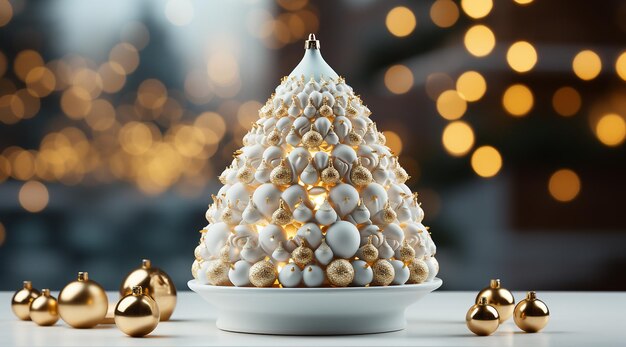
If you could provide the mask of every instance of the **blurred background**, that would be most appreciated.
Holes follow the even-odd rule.
[[[15,290],[27,278],[37,287],[60,288],[82,270],[109,289],[116,289],[125,275],[146,257],[173,277],[179,289],[185,289],[210,195],[220,188],[216,177],[230,161],[266,99],[303,56],[303,40],[310,31],[318,35],[326,61],[351,84],[373,112],[373,118],[411,177],[407,184],[419,194],[436,244],[445,290],[477,290],[498,276],[510,290],[625,290],[626,234],[623,199],[626,194],[626,4],[622,1],[473,0],[381,1],[364,0],[320,1],[61,0],[57,1],[0,0],[0,290]]]

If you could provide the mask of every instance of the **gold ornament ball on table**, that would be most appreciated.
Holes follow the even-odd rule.
[[[349,285],[353,281],[354,277],[354,269],[350,263],[350,262],[344,259],[335,259],[330,263],[326,269],[326,274],[329,281],[333,286],[340,287],[345,287]]]
[[[56,299],[50,295],[50,289],[42,289],[41,295],[31,302],[30,307],[30,317],[32,321],[41,326],[49,326],[54,324],[58,321],[59,317],[58,310],[58,304]]]
[[[524,331],[530,333],[538,332],[546,326],[549,320],[549,310],[546,304],[542,300],[537,299],[536,294],[533,290],[527,293],[526,298],[520,301],[516,306],[514,310],[514,321],[517,326]]]
[[[501,287],[500,279],[491,279],[489,287],[485,288],[479,292],[476,298],[476,303],[478,303],[481,297],[485,297],[489,305],[491,305],[497,309],[499,314],[501,323],[510,318],[513,313],[515,302],[513,295],[510,291]]]
[[[31,281],[23,281],[23,288],[15,292],[12,298],[11,307],[13,312],[19,319],[24,320],[30,320],[29,308],[32,301],[37,298],[40,294],[38,290],[33,288]]]
[[[141,286],[133,286],[131,294],[124,296],[117,304],[115,308],[115,324],[121,331],[130,336],[135,337],[139,337],[147,335],[155,329],[159,322],[159,308],[156,302],[148,295],[145,292]]]
[[[77,280],[69,283],[60,292],[58,300],[58,308],[60,317],[69,325],[75,328],[91,328],[102,322],[106,315],[108,307],[108,298],[103,288],[97,283],[88,279],[88,272],[79,272]]]
[[[132,294],[132,288],[135,286],[140,286],[146,290],[148,294],[156,301],[159,308],[161,321],[167,321],[171,316],[175,308],[177,299],[177,292],[174,284],[170,277],[165,272],[158,268],[152,266],[150,260],[143,258],[141,267],[129,273],[126,277],[121,286],[120,291],[121,296]]]
[[[482,336],[490,335],[497,330],[500,322],[498,311],[491,305],[487,304],[487,300],[485,297],[481,297],[478,303],[472,306],[468,311],[466,315],[466,324],[470,331],[477,335]]]

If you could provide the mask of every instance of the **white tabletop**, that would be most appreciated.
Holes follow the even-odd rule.
[[[623,345],[626,340],[626,293],[538,292],[538,296],[549,306],[551,319],[547,327],[539,333],[529,334],[521,332],[511,320],[504,323],[495,334],[487,337],[474,336],[467,330],[464,320],[466,312],[473,302],[476,293],[464,292],[434,292],[407,309],[408,326],[404,331],[367,335],[328,337],[295,337],[243,334],[220,331],[215,326],[215,311],[195,293],[180,292],[178,304],[171,321],[160,323],[153,333],[146,338],[131,338],[124,335],[113,325],[101,325],[93,329],[80,330],[70,328],[60,321],[53,327],[40,327],[30,321],[19,321],[12,313],[10,307],[11,293],[1,292],[0,297],[0,346],[253,346],[391,346],[609,346]],[[523,298],[524,293],[515,292],[515,298]],[[118,298],[110,293],[109,298]],[[291,303],[298,306],[304,303]]]

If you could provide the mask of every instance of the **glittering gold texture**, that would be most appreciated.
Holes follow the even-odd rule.
[[[225,286],[230,284],[230,281],[228,277],[229,267],[228,263],[224,262],[220,260],[214,260],[209,262],[206,271],[207,278],[210,284],[218,286]]]
[[[369,184],[372,180],[372,174],[368,169],[361,165],[360,159],[355,167],[354,165],[350,174],[350,178],[353,184],[359,186],[363,186]]]
[[[54,324],[58,321],[59,317],[58,310],[58,305],[57,301],[54,297],[50,296],[50,289],[43,289],[40,296],[33,300],[30,306],[30,318],[37,324],[41,326],[49,326]]]
[[[116,306],[114,314],[115,325],[123,332],[128,335],[134,337],[139,337],[147,335],[155,329],[159,322],[159,308],[157,304],[149,295],[145,295],[141,286],[136,286],[132,288],[132,293],[123,297]]]
[[[344,287],[349,285],[353,281],[354,277],[354,270],[350,262],[344,259],[334,259],[328,266],[326,270],[326,274],[329,281],[333,286],[340,287]]]
[[[320,115],[321,115],[325,117],[329,117],[333,115],[333,111],[331,107],[328,104],[328,99],[329,98],[325,97],[323,99],[323,104],[320,108],[319,111]]]
[[[501,323],[510,318],[513,313],[515,302],[513,295],[509,290],[502,288],[499,279],[492,279],[490,282],[490,286],[485,288],[478,293],[476,299],[476,303],[478,303],[481,297],[485,297],[488,304],[493,306],[498,311]]]
[[[285,206],[283,200],[280,200],[279,208],[272,214],[272,223],[274,224],[281,225],[285,225],[291,222],[292,218],[293,218],[292,214]]]
[[[412,262],[415,257],[416,252],[415,252],[414,248],[409,245],[407,240],[405,239],[402,244],[399,250],[399,256],[400,260],[407,264],[411,262]]]
[[[24,320],[30,320],[29,311],[29,307],[31,302],[40,295],[39,291],[33,288],[31,281],[24,281],[23,288],[15,292],[14,296],[12,297],[11,306],[13,312],[19,319]]]
[[[388,260],[380,259],[374,263],[372,267],[373,273],[373,278],[372,285],[385,286],[389,285],[393,281],[395,274],[394,268]]]
[[[468,311],[466,315],[466,324],[470,331],[479,336],[486,336],[491,334],[496,331],[499,325],[499,315],[497,310],[492,306],[487,304],[485,298],[482,298],[479,303],[472,306]]]
[[[323,142],[323,138],[321,134],[315,130],[313,125],[311,125],[311,129],[303,135],[302,140],[302,144],[306,147],[310,149],[319,147],[322,143]]]
[[[284,159],[280,162],[280,165],[273,169],[270,174],[270,180],[273,184],[280,185],[286,185],[291,183],[292,179],[292,172],[286,163]]]
[[[332,159],[329,159],[329,162],[328,167],[323,170],[321,174],[321,179],[323,183],[328,184],[333,184],[337,183],[340,179],[340,175],[337,169],[334,168]]]
[[[159,308],[161,321],[167,321],[172,314],[176,306],[177,298],[177,292],[174,283],[167,273],[158,268],[152,266],[151,261],[143,258],[141,267],[129,273],[123,282],[120,289],[120,295],[124,296],[132,293],[132,286],[141,286],[156,301]]]
[[[108,307],[108,298],[103,288],[97,283],[88,279],[88,272],[79,272],[77,280],[70,283],[61,290],[58,300],[58,309],[60,317],[69,325],[75,328],[92,328],[101,322],[105,317]]]
[[[382,211],[382,214],[381,219],[386,223],[392,223],[397,217],[397,213],[391,208],[390,203],[391,202],[387,201]]]
[[[423,260],[419,259],[414,259],[408,266],[410,273],[409,280],[408,278],[407,284],[415,284],[424,282],[427,278],[429,274],[429,270],[427,264]]]
[[[254,171],[252,167],[247,163],[246,165],[241,168],[237,171],[237,179],[242,182],[247,184],[251,183],[254,178]]]
[[[547,305],[536,297],[536,293],[532,291],[527,293],[526,298],[520,301],[515,307],[513,316],[516,325],[525,332],[532,333],[537,332],[544,328],[548,324],[550,314]]]
[[[256,287],[268,287],[273,285],[276,280],[277,276],[276,267],[268,261],[264,260],[256,263],[250,268],[249,277],[250,282]]]
[[[347,137],[347,143],[351,146],[357,146],[362,143],[362,139],[361,135],[360,135],[352,129],[348,134]]]
[[[300,246],[295,249],[292,253],[292,258],[295,263],[301,268],[303,268],[313,260],[314,254],[312,250],[308,247],[306,245],[305,241],[303,241]]]
[[[372,240],[371,236],[370,236],[366,245],[362,246],[358,253],[360,258],[361,259],[370,264],[377,260],[378,258],[379,253],[377,248],[372,244]]]

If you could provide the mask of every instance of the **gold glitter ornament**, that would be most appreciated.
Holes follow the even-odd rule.
[[[232,206],[230,202],[228,202],[227,206],[222,212],[220,217],[223,222],[230,225],[236,224],[236,222],[234,218],[234,212],[232,208]]]
[[[357,160],[357,165],[353,166],[350,174],[350,178],[353,183],[358,186],[363,186],[368,184],[372,182],[373,178],[371,173],[368,169],[361,165],[361,160],[359,157]]]
[[[219,259],[223,262],[228,264],[229,262],[230,264],[230,246],[227,244],[226,244],[220,249],[219,254]]]
[[[273,264],[266,260],[263,260],[256,263],[250,268],[249,273],[249,277],[250,283],[256,287],[268,287],[272,286],[275,282],[277,278],[277,270]]]
[[[325,117],[329,117],[333,115],[333,111],[331,107],[328,104],[328,97],[324,96],[326,97],[323,97],[323,104],[320,108],[319,111],[320,115],[324,116]]]
[[[429,273],[429,269],[427,264],[423,260],[419,259],[414,259],[407,265],[410,272],[409,280],[405,283],[410,284],[416,284],[424,282],[428,277]]]
[[[371,264],[377,260],[379,255],[378,249],[372,244],[372,236],[370,235],[366,244],[359,249],[358,254],[359,258],[364,261],[370,264]]]
[[[141,267],[132,271],[127,275],[120,288],[120,295],[124,296],[132,293],[133,286],[141,286],[157,303],[159,307],[161,321],[167,321],[172,314],[176,306],[177,300],[177,292],[174,282],[166,272],[157,267],[154,267],[149,259],[142,259]]]
[[[284,200],[281,199],[279,203],[279,207],[272,215],[272,224],[283,225],[285,225],[291,222],[293,217],[291,212],[285,207]]]
[[[386,143],[386,137],[383,132],[378,132],[378,143],[381,145],[385,145]]]
[[[326,269],[326,275],[329,281],[333,286],[340,287],[345,287],[349,285],[353,281],[354,277],[354,269],[348,260],[342,259],[335,259],[330,263]]]
[[[30,320],[29,309],[31,302],[39,296],[40,292],[32,287],[32,281],[24,281],[22,289],[15,292],[12,298],[11,303],[11,307],[13,312],[19,319],[24,320]]]
[[[50,295],[50,289],[42,289],[41,295],[32,301],[30,305],[30,318],[37,324],[41,326],[49,326],[54,324],[58,321],[59,317],[58,310],[58,304],[56,299]]]
[[[328,184],[336,184],[340,179],[340,175],[337,169],[334,168],[333,159],[329,158],[328,166],[322,171],[321,175],[321,179],[323,183]]]
[[[476,303],[478,303],[481,297],[485,297],[488,304],[493,306],[498,311],[501,323],[510,318],[513,313],[515,305],[515,300],[511,292],[501,286],[500,279],[492,279],[489,286],[481,290],[476,297]]]
[[[286,163],[285,159],[282,159],[279,165],[272,170],[270,174],[270,180],[273,184],[278,185],[289,185],[292,181],[292,171]]]
[[[132,337],[141,337],[147,335],[155,329],[159,322],[160,313],[159,308],[155,300],[151,298],[141,286],[134,286],[131,293],[120,299],[115,308],[114,315],[114,320],[117,327],[126,334]]]
[[[387,200],[381,213],[381,218],[384,223],[392,223],[397,217],[397,213],[391,208],[389,200]]]
[[[237,172],[237,178],[240,182],[248,184],[251,183],[254,178],[254,170],[248,161],[247,160],[243,167],[240,168]]]
[[[206,271],[207,279],[210,284],[216,286],[226,286],[231,285],[230,281],[228,277],[228,273],[230,268],[229,264],[220,260],[213,260],[209,262]]]
[[[268,135],[266,139],[268,145],[273,146],[275,146],[279,144],[281,140],[281,136],[277,129],[278,128],[274,128]]]
[[[356,117],[358,114],[358,110],[354,107],[352,106],[352,102],[353,98],[351,96],[348,100],[346,109],[346,113],[348,116],[349,117]]]
[[[306,240],[302,239],[300,246],[293,250],[291,256],[295,264],[299,266],[302,269],[313,260],[314,254],[312,249],[306,246]]]
[[[108,298],[103,288],[97,283],[89,279],[88,272],[79,272],[77,280],[69,283],[61,290],[58,300],[58,309],[60,317],[69,325],[74,328],[92,328],[101,322],[105,318],[108,308]]]
[[[515,324],[524,331],[528,333],[534,333],[539,331],[545,327],[549,320],[549,310],[546,304],[537,298],[535,291],[527,292],[526,298],[520,301],[515,307],[513,316]]]
[[[196,280],[198,277],[198,272],[200,269],[202,262],[201,260],[197,260],[197,259],[192,263],[191,270],[192,275]]]
[[[477,304],[473,305],[468,311],[466,315],[466,324],[470,331],[477,335],[482,336],[490,335],[497,330],[499,323],[499,315],[497,310],[492,306],[487,304],[486,298],[482,297]]]
[[[398,252],[400,260],[407,264],[411,263],[415,257],[416,253],[413,247],[411,247],[406,239],[402,242],[402,244]]]
[[[382,286],[386,286],[390,284],[394,279],[395,273],[394,269],[390,262],[384,259],[378,259],[372,266],[373,274],[373,278],[372,285]]]
[[[348,133],[345,140],[346,143],[351,146],[357,146],[361,144],[362,142],[362,137],[353,129],[351,129]]]
[[[396,181],[401,184],[405,183],[410,177],[407,173],[405,169],[401,167],[398,161],[398,157],[394,157],[394,165],[393,172],[396,178]]]
[[[311,126],[310,130],[305,133],[302,138],[302,144],[306,147],[310,149],[316,148],[320,146],[323,142],[323,138],[321,134],[315,130],[315,128],[313,124],[311,124]]]
[[[277,118],[281,118],[287,116],[288,114],[288,109],[282,99],[280,99],[280,105],[276,110],[275,108],[275,113]]]

